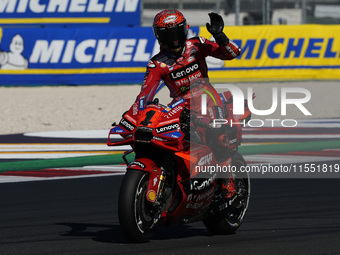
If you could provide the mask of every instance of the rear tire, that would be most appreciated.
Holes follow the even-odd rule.
[[[208,230],[214,234],[231,234],[235,232],[241,225],[245,216],[248,207],[250,195],[250,182],[248,173],[236,173],[236,185],[238,194],[237,201],[231,208],[227,207],[226,209],[219,213],[213,212],[209,214],[207,218],[203,221]],[[242,155],[237,152],[232,156],[232,166],[236,166],[237,170],[242,166],[246,166],[246,163]]]
[[[128,239],[133,242],[148,242],[153,235],[156,226],[157,220],[151,204],[146,198],[146,194],[149,180],[149,174],[142,171],[134,170],[128,170],[123,179],[120,190],[118,205],[118,212],[119,220],[122,230]]]

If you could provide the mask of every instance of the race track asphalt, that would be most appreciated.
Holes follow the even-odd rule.
[[[160,228],[153,239],[149,243],[139,244],[132,244],[124,237],[119,225],[117,213],[117,201],[122,175],[64,179],[37,178],[33,181],[8,182],[0,183],[0,255],[54,255],[68,254],[72,255],[123,254],[204,254],[287,255],[340,255],[340,180],[338,172],[335,178],[310,178],[310,174],[305,175],[306,179],[294,178],[252,178],[251,183],[252,190],[249,209],[244,222],[236,234],[225,236],[218,236],[210,234],[201,222],[185,225]],[[286,133],[275,133],[271,131],[259,140],[260,130],[256,133],[247,132],[247,143],[271,142],[270,135],[275,135],[275,140],[284,143],[301,141],[302,148],[292,147],[290,152],[273,152],[273,154],[247,155],[249,162],[268,160],[274,164],[284,164],[306,162],[310,167],[313,162],[317,165],[327,164],[329,166],[339,165],[339,125],[337,120],[337,126],[322,128],[295,129]],[[2,137],[2,143],[8,147],[8,141],[29,144],[38,142],[42,144],[51,143],[50,137],[46,141],[36,138],[26,141],[13,139],[24,136]],[[317,148],[305,151],[310,144]],[[331,126],[336,121],[328,121]],[[31,162],[22,160],[23,164]]]
[[[131,244],[124,237],[119,226],[117,214],[117,199],[122,176],[103,177],[29,182],[7,183],[0,184],[0,254],[5,255],[33,254],[31,255],[48,254],[174,254],[249,254],[253,255],[276,254],[290,254],[309,255],[316,254],[331,255],[340,254],[340,179],[252,179],[252,194],[248,213],[243,224],[236,234],[225,236],[212,236],[200,222],[186,225],[160,228],[152,242],[141,244]]]

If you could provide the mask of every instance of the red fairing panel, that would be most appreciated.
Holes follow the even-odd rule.
[[[127,170],[138,170],[146,172],[150,173],[149,174],[149,182],[146,197],[148,201],[152,202],[156,201],[152,198],[155,198],[158,191],[159,181],[160,181],[161,171],[153,161],[147,158],[139,158],[132,162],[128,165]]]

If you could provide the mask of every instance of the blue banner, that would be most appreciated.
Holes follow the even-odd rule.
[[[12,28],[0,28],[0,85],[26,85],[99,84],[142,83],[147,64],[151,57],[159,51],[159,46],[151,27],[118,27],[114,28],[102,27],[90,27],[80,28]],[[199,31],[198,27],[190,29],[190,36],[197,36]]]
[[[0,26],[17,25],[56,25],[67,26],[83,24],[118,26],[140,26],[141,12],[141,0],[0,0]]]

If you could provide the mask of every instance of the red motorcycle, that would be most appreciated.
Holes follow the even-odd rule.
[[[118,125],[114,123],[114,127],[110,131],[107,144],[110,146],[131,145],[132,150],[125,152],[123,157],[128,166],[120,188],[118,207],[119,221],[122,229],[127,238],[134,242],[148,242],[158,226],[190,223],[202,220],[209,231],[215,234],[229,234],[235,232],[240,226],[243,221],[248,206],[250,193],[250,182],[248,174],[240,171],[242,167],[246,165],[244,158],[236,151],[241,142],[241,130],[240,126],[229,127],[224,129],[228,134],[229,140],[224,140],[228,148],[224,150],[214,148],[214,144],[209,144],[211,134],[215,134],[215,129],[190,112],[185,106],[185,99],[180,99],[167,106],[160,104],[158,98],[145,104],[142,97],[139,103],[138,115],[133,115],[132,109],[124,114]],[[230,93],[223,93],[225,111],[229,112],[228,120],[237,121],[232,114],[232,98]],[[222,195],[223,191],[222,186],[231,179],[234,184],[234,193],[232,197],[227,199]],[[129,164],[126,159],[126,155],[135,152],[135,159]],[[250,118],[250,113],[245,103],[246,114],[242,118]],[[123,139],[118,141],[111,138],[118,133]],[[217,173],[218,169],[224,169],[223,173]]]

